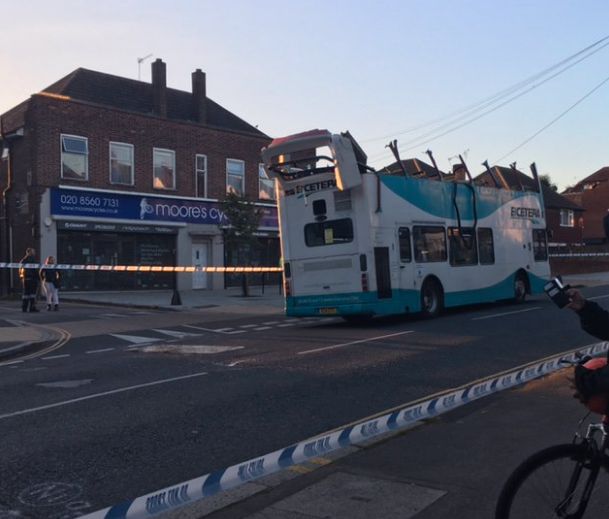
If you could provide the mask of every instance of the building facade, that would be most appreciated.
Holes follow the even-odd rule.
[[[563,196],[584,208],[585,212],[581,222],[583,239],[586,244],[594,245],[607,243],[609,229],[605,229],[604,221],[609,213],[609,167],[603,167],[563,192]]]
[[[278,265],[279,243],[274,187],[260,166],[260,150],[271,138],[206,97],[206,75],[198,69],[192,75],[192,93],[167,88],[165,63],[157,59],[152,65],[152,84],[79,68],[0,117],[1,158],[0,163],[1,212],[0,261],[19,261],[26,247],[35,246],[40,259],[53,254],[59,263],[85,265],[177,265],[224,266],[228,255],[223,243],[223,230],[229,223],[223,214],[221,201],[227,192],[235,192],[255,201],[264,210],[259,229],[260,246],[252,254],[251,265]],[[207,289],[224,287],[223,275],[201,273],[175,275],[167,273],[125,273],[65,271],[64,288],[94,290],[162,288]],[[16,287],[14,272],[3,279],[5,285]]]

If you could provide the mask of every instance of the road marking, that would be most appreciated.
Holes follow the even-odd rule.
[[[480,317],[472,318],[472,320],[481,320],[511,315],[527,312],[541,309],[541,307],[532,307],[532,308],[521,310],[489,315]]]
[[[152,338],[137,336],[118,334],[108,334],[117,338],[136,344],[141,344],[155,342],[162,340],[157,338]]]
[[[43,357],[41,357],[41,360],[52,360],[62,358],[70,357],[70,354],[60,354],[62,355],[58,355]]]
[[[286,324],[280,324],[276,326],[278,327],[291,327],[296,325],[296,323],[284,323]]]
[[[225,346],[203,345],[152,345],[142,347],[138,350],[147,353],[172,353],[195,354],[213,354],[242,349],[245,347],[243,346]]]
[[[246,325],[241,325],[240,328],[254,328],[258,326],[257,324],[250,324]]]
[[[223,333],[228,332],[233,330],[235,329],[230,327],[228,328],[215,329],[211,330],[211,331],[219,333]]]
[[[208,328],[200,327],[199,326],[184,324],[186,325],[182,325],[182,326],[194,329],[199,330],[210,332],[216,331]]]
[[[153,331],[166,335],[171,337],[180,339],[186,337],[190,336],[194,337],[200,334],[195,334],[187,332],[182,332],[173,330],[157,329],[153,329]]]
[[[339,344],[307,350],[301,351],[296,354],[300,355],[304,355],[328,350],[336,349],[352,345],[375,341],[386,338],[398,336],[406,334],[414,333],[414,330],[407,331],[391,334],[375,337],[370,338],[346,343]]]
[[[193,374],[176,377],[120,388],[99,393],[46,405],[17,411],[0,415],[0,420],[13,417],[37,412],[58,407],[102,397],[129,391],[168,383],[203,376],[207,374],[207,372],[199,372]]]
[[[62,388],[69,389],[78,387],[84,385],[90,384],[94,379],[84,379],[80,380],[70,380],[54,382],[42,383],[35,384],[39,386],[51,388]]]
[[[609,295],[600,295],[602,296],[597,296],[586,298],[591,300],[600,299],[609,298]]]
[[[235,330],[237,331],[227,332],[225,333],[229,335],[233,334],[236,334],[247,333],[247,330]]]
[[[254,328],[254,331],[259,331],[268,330],[272,328],[271,326],[264,326],[260,327]]]
[[[87,354],[93,354],[111,351],[112,351],[116,348],[111,347],[109,348],[99,349],[95,350],[91,350],[84,352]]]
[[[264,325],[268,325],[270,326],[275,325],[279,323],[279,321],[271,321],[269,322],[265,322],[261,323]]]

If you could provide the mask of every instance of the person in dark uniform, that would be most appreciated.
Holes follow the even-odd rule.
[[[585,299],[579,291],[575,289],[568,289],[567,294],[570,299],[570,303],[566,306],[578,314],[582,329],[588,333],[602,340],[609,340],[609,312],[596,303]],[[609,365],[601,368],[592,370],[588,369],[581,365],[577,365],[575,369],[575,384],[577,391],[575,396],[583,402],[586,402],[592,395],[600,393],[609,393]]]
[[[33,268],[25,268],[21,267],[19,272],[22,285],[22,312],[36,312],[40,311],[36,307],[36,298],[38,287],[38,283],[39,277],[37,269]],[[35,256],[35,249],[27,247],[25,256],[21,259],[20,264],[25,264],[30,263],[37,264],[38,262]]]

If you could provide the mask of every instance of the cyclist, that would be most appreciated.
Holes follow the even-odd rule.
[[[567,293],[570,299],[570,303],[566,306],[578,314],[580,319],[580,323],[583,329],[590,334],[602,340],[609,340],[609,312],[596,303],[585,299],[581,293],[576,289],[568,289]],[[598,369],[588,369],[582,365],[577,365],[575,369],[575,384],[577,392],[574,396],[584,403],[587,402],[592,395],[600,393],[609,393],[609,365]]]

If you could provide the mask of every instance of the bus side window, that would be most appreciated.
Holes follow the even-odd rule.
[[[479,258],[480,264],[494,264],[495,262],[494,245],[492,229],[490,228],[478,228],[478,236]]]
[[[463,228],[453,227],[449,227],[448,231],[450,250],[450,264],[454,266],[477,265],[478,261],[476,241],[476,238],[471,227]]]
[[[543,229],[533,229],[533,247],[534,257],[535,261],[547,261],[548,257],[547,250],[546,231]]]
[[[415,261],[420,262],[441,262],[446,261],[447,257],[446,236],[444,227],[440,226],[413,226],[413,234]]]
[[[407,262],[407,263],[412,261],[412,257],[410,237],[410,233],[409,228],[405,227],[400,227],[398,230],[399,247],[400,261],[403,262]]]

